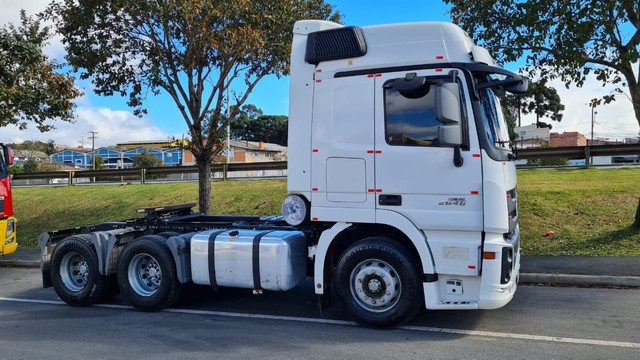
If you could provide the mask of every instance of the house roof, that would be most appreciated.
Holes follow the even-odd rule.
[[[230,140],[230,146],[232,147],[255,151],[276,152],[285,152],[289,149],[287,147],[272,143],[263,143],[261,148],[261,142],[248,141],[242,140]]]
[[[45,153],[41,151],[29,150],[15,150],[13,154],[14,154],[14,157],[19,158],[48,158],[49,156]]]

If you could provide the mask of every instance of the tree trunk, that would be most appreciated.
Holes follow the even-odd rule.
[[[211,161],[209,160],[196,159],[198,168],[199,190],[199,210],[201,213],[209,215],[213,211],[211,203]]]
[[[640,126],[640,73],[638,77],[638,82],[634,84],[630,83],[628,87],[629,87],[629,89],[631,100],[633,107],[635,116],[639,126]],[[639,72],[640,70],[640,65],[638,65],[639,67]]]
[[[639,197],[639,201],[635,217],[634,225],[635,229],[640,230],[640,199]]]

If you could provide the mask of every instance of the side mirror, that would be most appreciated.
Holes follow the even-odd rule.
[[[7,146],[3,147],[3,155],[6,161],[8,167],[14,164],[14,157],[13,152],[11,148]]]
[[[461,114],[460,93],[459,85],[454,82],[446,82],[437,84],[435,91],[435,101],[436,119],[443,124],[438,129],[438,139],[441,144],[449,146],[462,146]]]
[[[528,90],[529,80],[527,77],[521,77],[521,81],[518,82],[511,85],[508,85],[504,86],[504,90],[513,94],[520,95],[518,94],[523,94]]]
[[[430,89],[430,85],[427,80],[425,76],[416,76],[416,73],[409,73],[403,78],[396,79],[391,83],[391,87],[392,87],[405,97],[412,99],[416,99],[420,98],[424,96],[428,93]]]

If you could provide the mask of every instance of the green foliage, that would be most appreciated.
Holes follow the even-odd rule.
[[[95,161],[95,169],[97,170],[101,170],[104,168],[105,162],[103,158],[101,156],[97,155],[94,157],[92,157],[92,161]]]
[[[540,118],[547,117],[552,120],[560,122],[562,119],[562,112],[565,108],[555,88],[551,87],[547,87],[544,81],[540,82],[530,82],[528,91],[524,94],[519,95],[513,94],[508,94],[502,99],[503,111],[507,120],[511,118],[515,120],[516,116],[519,120],[521,114],[536,114],[536,124],[538,128],[547,127],[551,129],[553,125],[540,121]]]
[[[595,0],[525,0],[519,1],[503,0],[470,1],[466,0],[443,0],[452,6],[451,17],[475,39],[488,48],[500,62],[511,62],[525,57],[530,75],[546,80],[560,78],[567,86],[572,83],[579,87],[583,85],[587,76],[593,74],[599,82],[616,85],[618,94],[628,88],[636,119],[640,125],[640,79],[633,72],[640,73],[640,3],[636,0],[613,0],[609,1]],[[606,103],[615,100],[615,94],[602,96],[602,100]]]
[[[163,161],[159,158],[153,155],[146,151],[144,151],[136,156],[134,160],[134,168],[147,168],[160,167],[164,166]]]
[[[33,159],[29,159],[25,161],[22,168],[24,173],[34,173],[38,172],[38,163]]]
[[[210,165],[216,155],[223,149],[229,119],[235,118],[248,96],[260,80],[268,75],[288,75],[293,23],[301,19],[323,19],[340,20],[340,14],[333,11],[333,6],[322,0],[245,0],[223,1],[179,0],[174,1],[100,0],[64,0],[50,4],[48,12],[56,23],[67,52],[67,60],[80,74],[80,79],[91,79],[96,93],[109,96],[116,94],[129,97],[128,103],[139,116],[144,113],[144,96],[149,93],[167,92],[175,102],[187,125],[191,137],[188,147],[195,157],[201,178],[210,174]],[[206,213],[210,212],[210,182],[200,182],[200,206]],[[225,92],[234,83],[231,99],[225,99]],[[229,100],[230,114],[225,116],[225,100]]]
[[[61,67],[53,60],[49,59],[43,54],[42,49],[51,35],[48,27],[41,27],[39,22],[27,16],[24,9],[21,13],[21,25],[17,27],[11,24],[0,27],[0,105],[0,127],[11,125],[17,125],[22,131],[30,121],[42,132],[51,130],[54,126],[46,122],[55,119],[70,122],[74,119],[73,109],[75,104],[71,101],[82,94],[74,87],[74,79],[66,75],[55,73]]]
[[[278,144],[283,146],[287,146],[288,125],[288,117],[275,115],[263,115],[262,110],[250,104],[242,107],[237,117],[231,121],[231,138],[235,140],[261,141]]]
[[[10,147],[15,150],[40,151],[48,155],[51,155],[57,152],[56,146],[54,140],[50,140],[46,142],[36,140],[36,141],[27,140],[20,143],[9,144]]]
[[[24,173],[24,171],[22,167],[16,166],[14,165],[9,167],[9,173],[12,174],[20,174]]]

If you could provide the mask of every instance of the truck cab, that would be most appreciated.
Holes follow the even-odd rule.
[[[6,255],[15,252],[18,246],[16,239],[16,219],[14,218],[10,176],[8,167],[13,164],[13,154],[10,148],[0,142],[0,255]]]
[[[332,236],[318,245],[315,276],[317,293],[321,294],[334,283],[341,270],[341,259],[331,265],[329,258],[340,258],[340,253],[348,254],[353,242],[380,237],[384,242],[394,245],[409,258],[418,259],[416,268],[426,309],[492,309],[505,305],[515,293],[519,268],[519,238],[515,160],[501,108],[499,94],[505,91],[520,93],[527,89],[527,79],[498,67],[485,49],[475,45],[464,31],[453,24],[433,22],[357,27],[347,27],[326,21],[302,21],[295,24],[291,63],[288,198],[283,209],[284,215],[296,213],[298,219],[335,224]],[[338,279],[336,289],[343,301],[355,304],[352,311],[385,312],[389,309],[376,294],[381,282],[398,271],[382,271],[383,276],[358,278],[359,267],[354,266],[346,283]],[[333,268],[334,272],[321,271],[324,266]],[[359,284],[360,280],[368,280],[366,287]],[[379,263],[383,268],[392,264]]]

